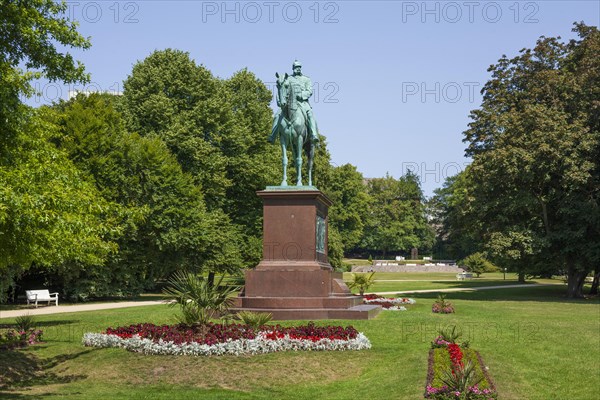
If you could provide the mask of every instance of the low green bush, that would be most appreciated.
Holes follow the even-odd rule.
[[[271,321],[272,317],[272,313],[266,313],[246,311],[240,311],[237,315],[238,319],[244,324],[250,326],[255,329],[258,329],[266,324]]]
[[[459,265],[463,266],[470,272],[475,273],[479,278],[482,273],[487,272],[496,272],[501,270],[493,264],[481,253],[474,253],[459,262]]]

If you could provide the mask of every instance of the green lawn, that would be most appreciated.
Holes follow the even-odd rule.
[[[36,318],[46,335],[46,343],[23,350],[0,352],[0,397],[13,399],[42,398],[93,399],[101,398],[132,399],[197,399],[417,399],[422,398],[426,374],[429,344],[442,326],[457,325],[475,349],[480,351],[498,388],[500,399],[597,399],[600,383],[600,306],[598,299],[570,301],[563,298],[564,286],[450,293],[447,298],[454,303],[457,311],[455,315],[437,315],[430,312],[436,294],[414,294],[417,303],[404,312],[383,312],[372,321],[320,321],[320,323],[351,324],[368,336],[374,345],[371,350],[358,352],[300,353],[284,353],[255,356],[202,358],[165,356],[146,356],[117,349],[94,349],[80,345],[82,333],[89,331],[102,331],[107,327],[139,322],[173,323],[173,310],[164,305],[158,306],[42,316]],[[0,323],[7,324],[13,320],[3,319]]]
[[[488,286],[498,286],[519,284],[516,274],[506,274],[505,280],[502,273],[488,273],[484,274],[479,278],[475,278],[462,281],[456,280],[456,274],[432,273],[402,273],[376,272],[374,276],[375,284],[366,292],[385,292],[398,291],[442,289],[463,288],[474,288]],[[564,285],[562,279],[534,279],[528,280],[526,284],[536,283]],[[344,279],[348,282],[352,280],[352,273],[344,273]],[[359,293],[356,289],[352,292]]]

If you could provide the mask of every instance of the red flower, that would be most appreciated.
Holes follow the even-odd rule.
[[[460,348],[457,344],[453,343],[450,343],[447,348],[450,355],[451,361],[453,365],[453,367],[462,368],[463,366],[462,357],[463,359],[463,354]]]

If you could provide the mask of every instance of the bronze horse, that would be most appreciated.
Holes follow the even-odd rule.
[[[283,178],[281,186],[287,186],[287,166],[288,162],[287,153],[287,149],[291,147],[293,158],[295,162],[297,179],[296,186],[302,186],[302,152],[304,149],[308,164],[308,186],[312,186],[312,173],[315,145],[309,138],[306,116],[303,111],[297,99],[297,95],[294,91],[294,86],[289,83],[287,73],[282,78],[276,72],[277,82],[277,103],[281,110],[281,114],[277,129],[282,151]]]

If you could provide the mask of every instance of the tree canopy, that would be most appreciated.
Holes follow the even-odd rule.
[[[52,0],[31,0],[27,1],[0,1],[0,73],[0,127],[20,114],[16,108],[20,104],[19,95],[32,95],[33,91],[29,83],[31,79],[44,77],[52,81],[60,80],[67,83],[84,82],[89,79],[82,64],[74,59],[70,53],[57,49],[57,45],[67,48],[86,49],[91,45],[89,40],[80,35],[76,29],[77,23],[69,20],[66,15],[67,5],[65,1],[58,3]],[[25,71],[20,70],[23,66]]]
[[[195,184],[191,176],[183,172],[177,161],[162,141],[155,137],[143,137],[125,131],[122,116],[113,108],[114,96],[93,94],[89,96],[80,95],[75,99],[57,106],[57,123],[61,128],[61,133],[54,141],[63,149],[82,171],[86,172],[106,199],[119,205],[124,215],[122,225],[123,234],[116,238],[120,250],[107,261],[101,274],[95,273],[97,278],[86,280],[94,283],[95,295],[112,295],[111,288],[127,294],[136,293],[145,288],[153,286],[156,279],[164,278],[179,268],[191,270],[210,269],[214,271],[234,271],[239,265],[239,255],[230,242],[235,240],[220,231],[220,225],[228,223],[228,217],[217,212],[207,213],[201,188]],[[81,283],[83,276],[75,274],[71,265],[71,274]],[[103,277],[104,286],[100,285],[98,277]],[[75,288],[74,283],[66,286]]]
[[[384,258],[387,253],[394,251],[404,253],[413,248],[420,248],[426,250],[432,249],[434,234],[427,221],[424,197],[417,176],[410,172],[396,180],[388,175],[384,178],[369,179],[367,186],[371,201],[369,214],[366,223],[365,235],[363,239],[362,248],[373,249],[380,251]]]
[[[37,111],[23,105],[19,96],[33,94],[30,80],[41,77],[68,82],[84,81],[88,78],[82,66],[67,52],[58,51],[57,47],[86,49],[91,44],[76,31],[76,25],[65,17],[66,3],[57,3],[51,0],[0,1],[0,108],[0,229],[0,299],[4,298],[15,277],[34,264],[49,265],[70,260],[96,265],[101,263],[116,246],[109,238],[118,228],[111,216],[114,210],[97,192],[94,187],[62,152],[54,147],[50,139],[56,131],[55,127],[43,119],[44,111]]]
[[[145,137],[155,136],[161,139],[176,156],[183,170],[191,175],[202,188],[208,211],[225,215],[232,221],[221,225],[221,230],[230,230],[229,237],[237,236],[233,244],[240,249],[244,265],[252,266],[258,263],[262,250],[260,239],[262,234],[262,206],[255,192],[274,181],[278,170],[277,153],[269,147],[263,135],[271,128],[272,112],[269,106],[271,94],[264,85],[250,71],[242,70],[225,80],[214,77],[210,71],[190,58],[189,54],[178,50],[167,49],[155,52],[135,65],[130,76],[124,81],[124,93],[121,108],[126,118],[128,129]]]
[[[483,101],[481,107],[471,113],[471,122],[465,134],[468,155],[473,157],[470,174],[476,217],[483,225],[485,243],[492,256],[522,273],[546,271],[557,272],[564,270],[569,276],[568,294],[573,297],[580,296],[584,277],[600,262],[599,165],[600,145],[598,87],[600,80],[600,34],[597,28],[577,23],[574,29],[580,39],[564,43],[557,38],[540,38],[533,49],[524,49],[514,58],[503,57],[489,69],[493,76],[483,88]]]

